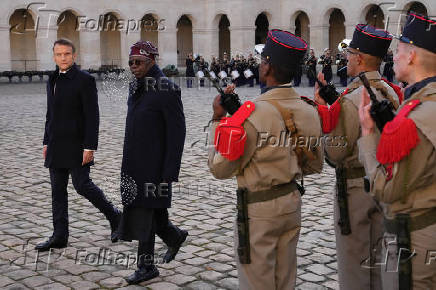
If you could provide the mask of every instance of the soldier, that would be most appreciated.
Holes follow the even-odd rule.
[[[316,69],[317,59],[316,57],[313,49],[310,49],[310,54],[306,62],[307,70],[307,74],[309,81],[309,86],[312,87],[315,85],[316,79]]]
[[[332,68],[331,66],[333,61],[331,55],[330,49],[326,48],[324,51],[324,54],[320,56],[319,62],[322,66],[322,72],[324,75],[326,81],[329,82],[332,80]]]
[[[384,60],[385,63],[383,71],[383,76],[390,82],[394,81],[393,80],[394,75],[393,68],[393,53],[391,49],[389,49]]]
[[[352,40],[347,50],[348,67],[347,72],[350,77],[356,77],[348,86],[341,96],[328,108],[325,101],[320,97],[317,83],[315,94],[315,100],[321,104],[318,108],[322,121],[324,133],[328,134],[330,145],[326,143],[325,150],[327,162],[336,168],[336,196],[337,200],[334,204],[334,214],[338,264],[339,284],[341,289],[381,289],[380,269],[372,269],[374,262],[374,251],[379,248],[378,239],[382,237],[382,213],[378,206],[364,190],[364,180],[365,172],[363,166],[358,159],[358,151],[356,143],[360,135],[360,128],[358,114],[360,95],[363,85],[358,76],[363,71],[379,100],[387,99],[397,108],[399,103],[399,98],[389,84],[382,80],[378,70],[392,40],[392,36],[386,31],[377,29],[369,25],[359,24],[355,29]],[[323,82],[323,76],[320,72],[319,77]],[[376,252],[380,256],[380,251]]]
[[[346,87],[347,85],[347,59],[345,53],[346,52],[342,52],[337,54],[337,61],[336,59],[337,65],[337,75],[340,79],[340,82],[343,87]]]
[[[436,289],[436,264],[435,260],[436,240],[436,129],[434,119],[436,108],[436,22],[419,15],[409,14],[394,56],[394,69],[397,80],[408,82],[409,86],[405,91],[405,102],[399,109],[395,118],[386,124],[380,137],[375,133],[374,122],[370,116],[367,95],[363,94],[359,112],[362,131],[362,136],[358,142],[360,158],[370,179],[371,195],[384,206],[384,223],[385,227],[384,252],[388,258],[382,270],[383,289]]]
[[[220,104],[221,95],[215,98],[213,106],[214,112],[213,117],[214,121],[210,135],[216,147],[210,147],[208,165],[215,178],[224,179],[236,176],[238,184],[238,213],[235,240],[236,255],[240,289],[291,289],[295,286],[296,276],[296,249],[301,223],[301,201],[302,187],[296,182],[306,173],[320,172],[322,168],[322,148],[313,144],[292,147],[295,139],[308,141],[309,136],[317,140],[321,133],[320,121],[315,108],[303,101],[290,84],[291,80],[307,49],[307,44],[299,38],[288,32],[280,30],[271,30],[268,34],[265,47],[261,55],[262,59],[259,69],[260,80],[267,85],[262,94],[253,102],[247,101],[232,117],[224,118],[226,112]],[[245,147],[240,140],[228,139],[230,132],[234,138],[236,131],[246,136]],[[233,90],[233,86],[226,89],[227,93]],[[236,126],[225,127],[231,123]],[[241,131],[236,130],[243,125]],[[230,143],[230,148],[225,147]]]

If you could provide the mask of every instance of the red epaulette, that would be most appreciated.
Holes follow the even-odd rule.
[[[247,101],[230,117],[226,117],[222,118],[220,122],[216,128],[215,133],[214,144],[216,149],[222,156],[231,161],[238,159],[243,153],[246,140],[246,133],[242,125],[254,110],[255,106],[253,102]]]
[[[382,78],[382,80],[386,82],[395,92],[397,95],[399,99],[399,104],[401,105],[404,99],[404,96],[401,88],[398,86],[390,82],[385,78]]]
[[[322,127],[323,133],[327,134],[331,132],[332,130],[336,128],[338,122],[341,109],[341,106],[340,101],[344,95],[348,94],[349,89],[347,88],[329,108],[327,105],[323,105],[317,104],[317,107],[319,115],[322,121]]]
[[[390,164],[401,161],[405,156],[409,155],[411,150],[416,147],[419,142],[419,139],[416,126],[414,121],[407,117],[411,111],[417,107],[421,103],[420,100],[412,100],[405,105],[398,113],[396,117],[385,125],[381,135],[377,150],[377,160],[382,164]]]

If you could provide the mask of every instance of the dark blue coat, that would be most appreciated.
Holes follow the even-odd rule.
[[[47,153],[44,166],[51,168],[73,168],[81,166],[83,158],[83,149],[97,150],[98,143],[99,121],[99,110],[96,84],[94,78],[86,72],[82,71],[74,64],[65,74],[60,74],[58,66],[47,82],[47,111],[43,144],[48,145],[47,149]]]
[[[171,185],[167,191],[164,185],[160,194],[145,193],[146,183],[152,184],[157,187],[163,182],[169,183],[178,181],[186,131],[184,115],[180,89],[165,77],[159,68],[155,64],[146,75],[147,85],[136,89],[131,84],[129,92],[122,166],[121,170],[122,176],[122,181],[127,177],[134,182],[136,197],[131,206],[147,208],[167,208],[171,206]],[[161,87],[157,85],[153,86],[150,80],[156,80],[156,84],[161,83]],[[126,193],[122,186],[122,195]]]

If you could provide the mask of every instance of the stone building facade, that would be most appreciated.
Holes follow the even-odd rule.
[[[431,16],[436,14],[436,2],[432,0],[411,1],[407,0],[390,1],[370,0],[310,0],[304,1],[282,0],[179,0],[175,1],[165,0],[156,1],[144,0],[78,0],[74,1],[60,0],[31,1],[15,0],[2,0],[2,9],[0,15],[0,71],[13,70],[44,70],[53,69],[52,50],[53,42],[60,37],[67,37],[75,43],[78,54],[77,62],[84,69],[106,66],[127,67],[128,56],[130,45],[140,39],[150,40],[158,45],[160,55],[159,62],[161,66],[172,64],[183,66],[187,53],[191,52],[203,55],[208,61],[212,55],[221,57],[224,52],[232,54],[247,54],[252,52],[255,44],[265,42],[267,29],[278,28],[288,30],[295,33],[305,39],[318,55],[326,48],[336,49],[339,42],[345,38],[351,38],[356,23],[369,23],[381,28],[386,27],[393,33],[397,33],[406,14],[411,10]]]

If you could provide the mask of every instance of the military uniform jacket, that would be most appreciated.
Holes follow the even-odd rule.
[[[244,153],[238,160],[230,161],[221,156],[215,149],[213,143],[217,121],[211,126],[210,135],[210,143],[208,165],[213,175],[220,180],[237,176],[238,187],[244,187],[251,191],[267,190],[276,185],[288,183],[302,176],[302,170],[298,165],[297,156],[290,146],[285,146],[286,132],[285,124],[280,113],[268,100],[276,100],[280,106],[292,110],[295,124],[303,136],[320,136],[321,132],[320,121],[316,109],[302,100],[293,88],[286,84],[289,87],[271,89],[254,100],[255,109],[243,124],[247,137]],[[319,172],[322,170],[322,148],[319,144],[315,148],[317,158],[315,162]]]
[[[338,122],[335,128],[328,134],[328,138],[326,138],[325,150],[328,160],[335,165],[342,164],[344,168],[359,168],[364,169],[358,159],[358,150],[357,141],[361,133],[358,110],[361,98],[361,92],[363,85],[359,78],[355,78],[353,82],[348,85],[346,93],[341,100],[341,109]],[[375,71],[365,73],[373,91],[376,95],[378,100],[382,100],[386,98],[382,94],[382,89],[389,97],[386,99],[393,98],[396,107],[398,107],[398,97],[392,88],[382,80],[380,74]],[[379,134],[377,129],[375,134]]]
[[[434,115],[436,111],[436,82],[431,82],[423,88],[415,93],[400,107],[399,111],[404,107],[410,105],[411,100],[420,100],[422,103],[412,110],[408,116],[416,125],[419,141],[416,147],[411,150],[409,154],[399,161],[389,166],[383,165],[378,162],[376,157],[377,145],[379,138],[378,134],[372,134],[359,139],[360,158],[371,181],[371,194],[378,200],[386,205],[388,218],[397,213],[408,213],[412,216],[420,215],[432,208],[436,207],[436,154],[435,150],[436,142],[436,126],[434,120]]]

